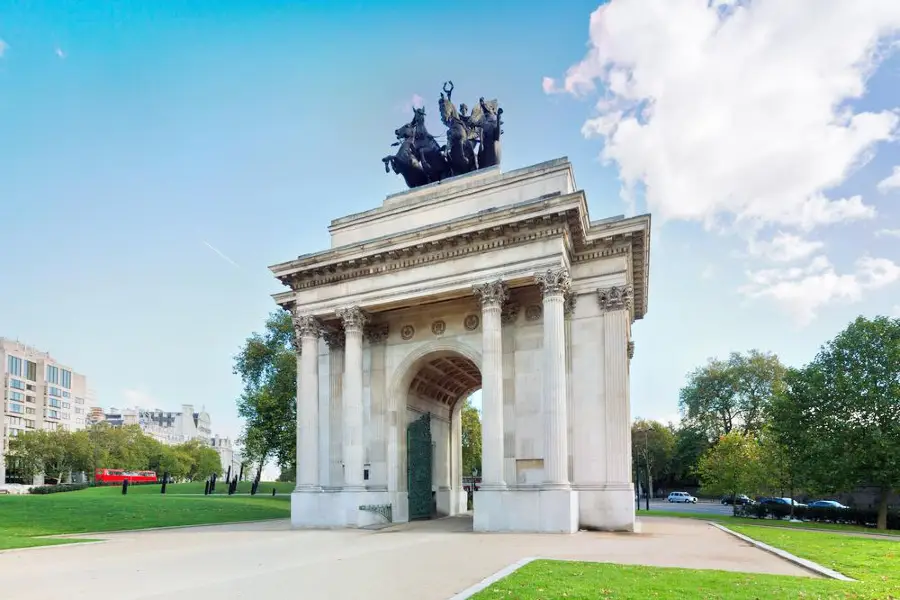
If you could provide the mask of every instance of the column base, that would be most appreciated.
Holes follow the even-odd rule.
[[[494,491],[481,488],[474,493],[474,530],[481,532],[507,532],[574,533],[578,531],[579,503],[578,493],[570,489],[538,489]]]
[[[357,528],[387,524],[387,520],[381,515],[373,511],[359,510],[360,506],[386,505],[391,503],[393,512],[394,505],[388,492],[354,491],[339,490],[314,492],[306,491],[296,491],[291,494],[291,523],[294,528]]]
[[[436,506],[437,514],[441,516],[451,516],[467,512],[468,508],[468,497],[466,492],[447,488],[443,488],[436,491]]]
[[[605,531],[618,531],[635,532],[635,505],[633,484],[622,484],[592,485],[583,487],[575,485],[579,495],[579,519],[581,528],[585,529]]]

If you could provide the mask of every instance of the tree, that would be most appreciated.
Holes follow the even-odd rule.
[[[674,433],[675,443],[670,469],[671,476],[674,481],[698,484],[696,471],[700,458],[711,446],[707,433],[704,429],[688,421],[683,421]]]
[[[763,488],[766,482],[766,476],[759,443],[753,438],[736,431],[724,435],[702,456],[698,467],[701,483],[701,489],[707,494],[735,496],[741,493],[754,493]],[[736,511],[737,502],[734,506]]]
[[[652,496],[655,482],[665,478],[669,475],[674,454],[676,440],[674,434],[670,428],[660,422],[641,419],[637,419],[632,425],[632,451],[633,467],[645,474],[645,478],[649,483],[647,493]]]
[[[462,462],[463,476],[467,476],[475,472],[481,475],[482,443],[482,434],[479,410],[471,404],[471,399],[467,399],[461,411]]]
[[[246,421],[241,438],[245,456],[262,466],[273,455],[281,468],[296,463],[296,355],[293,345],[294,333],[291,315],[283,310],[272,313],[266,322],[264,333],[254,333],[248,338],[235,359],[234,373],[240,375],[243,383],[243,390],[238,402],[238,413]]]
[[[824,490],[848,489],[864,485],[878,486],[880,493],[877,522],[878,529],[886,529],[888,500],[893,491],[900,488],[900,319],[877,317],[872,320],[859,317],[831,341],[826,344],[812,362],[793,376],[783,402],[775,413],[774,426],[789,433],[804,450],[798,455],[810,479]]]
[[[773,397],[782,387],[785,368],[774,354],[752,350],[745,354],[733,352],[727,361],[712,359],[705,365],[691,372],[688,377],[688,383],[680,392],[679,405],[687,420],[707,432],[709,439],[713,440],[736,429],[746,434],[757,434],[765,423],[769,405]]]

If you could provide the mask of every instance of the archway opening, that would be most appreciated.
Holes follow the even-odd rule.
[[[427,355],[418,361],[407,392],[406,470],[410,520],[421,519],[458,514],[468,510],[468,498],[462,478],[468,474],[463,471],[463,438],[462,409],[467,399],[482,386],[481,372],[473,360],[455,352],[441,352]]]

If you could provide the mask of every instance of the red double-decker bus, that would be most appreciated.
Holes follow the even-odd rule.
[[[131,483],[154,483],[158,481],[157,474],[152,471],[131,471],[119,469],[96,469],[95,474],[95,482],[103,484],[120,484],[127,479]]]

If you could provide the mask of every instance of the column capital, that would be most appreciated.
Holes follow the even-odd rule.
[[[322,332],[323,327],[319,319],[309,314],[301,314],[296,306],[292,312],[292,321],[295,333],[295,337],[299,340],[300,338],[309,337],[318,338]]]
[[[482,308],[495,307],[501,307],[504,302],[509,298],[509,291],[507,286],[502,280],[498,279],[497,280],[480,284],[473,285],[473,291],[481,303]]]
[[[345,344],[345,335],[340,329],[328,328],[323,331],[323,336],[330,349],[334,350],[343,348]]]
[[[564,294],[564,316],[571,316],[574,312],[576,304],[577,298],[575,294],[570,290]]]
[[[621,286],[614,286],[607,288],[601,288],[597,290],[599,304],[602,311],[630,310],[632,306],[633,293],[631,284]]]
[[[386,342],[389,331],[389,325],[386,323],[381,323],[377,324],[370,324],[364,327],[364,338],[372,345],[380,344]]]
[[[544,298],[559,295],[564,295],[568,293],[571,283],[569,273],[566,268],[552,268],[535,274],[535,280],[541,288],[542,294]]]
[[[348,306],[350,307],[339,308],[336,312],[337,316],[342,320],[346,331],[362,331],[363,327],[369,320],[369,315],[358,306]]]

